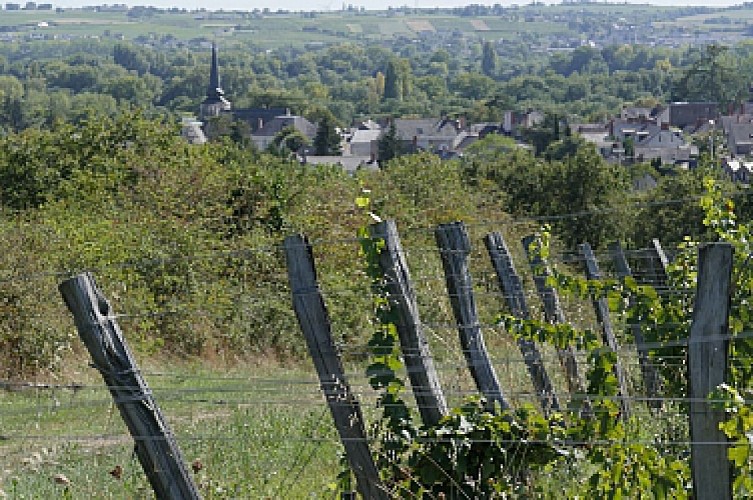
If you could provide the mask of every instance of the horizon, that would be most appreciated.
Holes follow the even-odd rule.
[[[531,1],[501,0],[493,0],[465,2],[454,0],[412,0],[408,2],[396,2],[392,0],[363,1],[333,0],[316,0],[312,2],[304,0],[286,0],[280,1],[260,0],[251,4],[244,0],[220,0],[208,6],[206,0],[184,0],[180,2],[173,0],[121,1],[96,3],[89,0],[63,0],[52,3],[54,7],[67,8],[78,8],[102,5],[124,4],[130,6],[150,6],[160,8],[185,8],[191,10],[203,9],[212,10],[234,10],[249,11],[268,8],[273,11],[281,10],[296,11],[338,11],[349,5],[360,9],[362,7],[368,10],[385,10],[390,7],[397,8],[405,6],[423,9],[461,7],[474,4],[490,6],[498,4],[504,7],[531,5]],[[708,7],[708,0],[625,0],[623,1],[601,1],[593,3],[644,5],[671,7]],[[712,8],[721,8],[741,6],[743,2],[738,0],[717,0]],[[561,4],[561,1],[547,1],[542,3],[549,5]],[[24,0],[15,0],[15,3],[25,4]]]

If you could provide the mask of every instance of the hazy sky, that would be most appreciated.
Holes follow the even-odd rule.
[[[316,0],[138,0],[52,0],[53,5],[57,7],[78,7],[86,5],[116,4],[123,3],[130,5],[150,5],[160,7],[178,7],[192,9],[204,7],[211,10],[224,9],[252,10],[256,8],[269,8],[275,10],[281,8],[289,10],[323,10],[338,9],[342,7],[343,3],[374,10],[385,9],[389,6],[395,6],[407,5],[413,7],[417,6],[423,8],[461,6],[471,4],[481,4],[492,5],[498,3],[504,6],[515,4],[523,5],[530,3],[530,0],[473,0],[465,2],[458,0]],[[742,0],[649,0],[628,0],[624,3],[678,6],[707,6],[722,7],[742,4]]]

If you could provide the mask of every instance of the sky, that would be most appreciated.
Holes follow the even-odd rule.
[[[404,5],[421,8],[462,6],[470,4],[479,4],[492,5],[497,3],[504,6],[515,4],[522,5],[529,4],[531,0],[473,0],[467,1],[453,0],[296,0],[116,0],[52,0],[54,7],[79,7],[87,5],[115,4],[124,3],[130,5],[149,5],[159,7],[177,7],[191,9],[206,8],[210,10],[224,9],[229,10],[248,10],[268,8],[275,10],[280,8],[293,11],[300,10],[336,10],[341,8],[343,4],[351,4],[357,7],[363,7],[369,10],[383,10],[390,6],[396,7]],[[627,0],[619,3],[646,4],[669,6],[704,6],[723,7],[743,4],[741,0]]]

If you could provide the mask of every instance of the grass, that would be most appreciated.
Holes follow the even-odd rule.
[[[166,373],[147,373],[146,377],[188,463],[201,462],[201,470],[193,474],[204,498],[320,498],[332,493],[329,487],[337,472],[340,446],[327,408],[318,392],[315,379],[303,369],[266,369],[262,377],[248,369],[219,373],[179,366]],[[18,388],[0,393],[0,417],[3,422],[3,438],[0,442],[0,456],[4,457],[0,470],[0,491],[13,498],[149,498],[151,489],[133,452],[132,441],[107,391],[91,375],[79,388]],[[117,466],[123,471],[119,480],[111,473]]]

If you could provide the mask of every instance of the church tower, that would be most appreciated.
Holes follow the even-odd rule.
[[[210,81],[207,90],[207,95],[200,107],[200,120],[206,120],[212,117],[220,115],[222,111],[227,111],[231,110],[231,103],[225,97],[220,84],[220,79],[216,44],[212,44],[212,57],[210,73]]]

